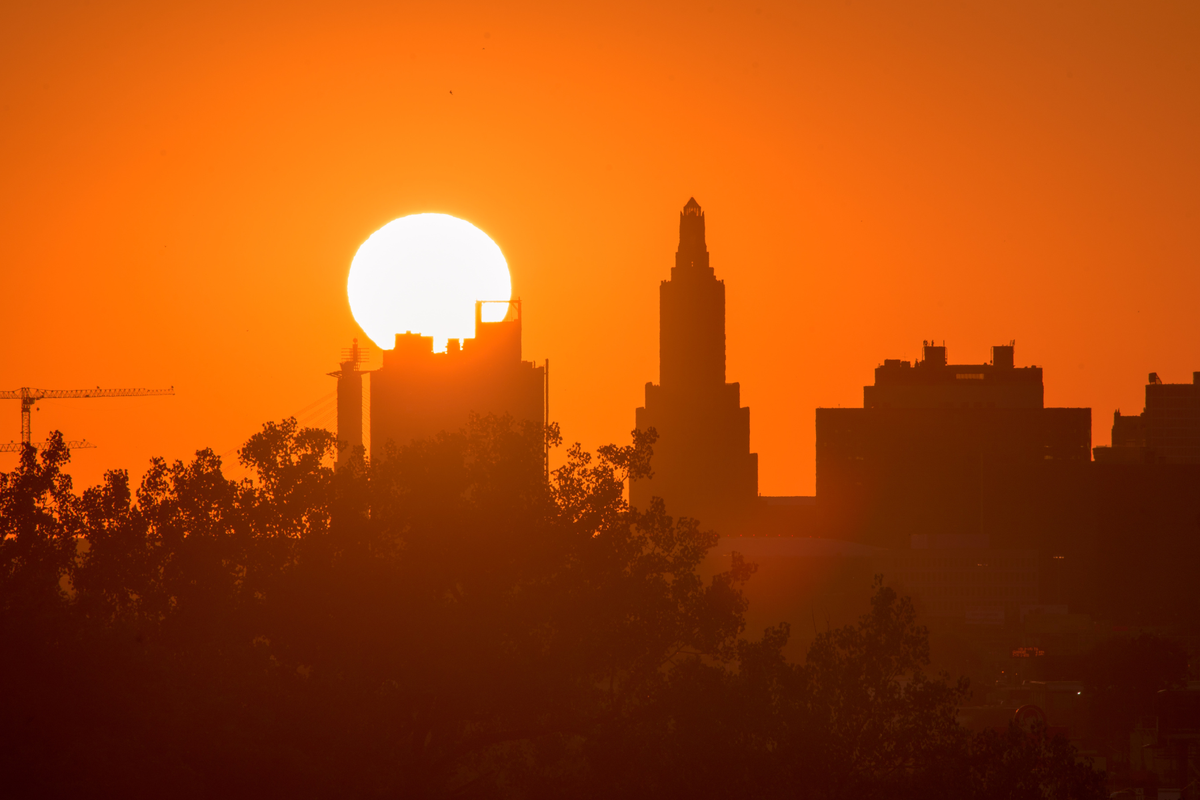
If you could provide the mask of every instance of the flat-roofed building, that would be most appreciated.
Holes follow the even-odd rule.
[[[1087,408],[1044,408],[1041,368],[1014,366],[1013,344],[995,347],[991,364],[949,364],[944,347],[925,342],[924,359],[914,364],[888,360],[876,370],[876,385],[864,387],[864,408],[819,408],[816,412],[816,479],[818,514],[825,535],[896,549],[905,547],[913,535],[988,535],[996,549],[1038,551],[1042,601],[1055,602],[1085,578],[1094,514],[1089,470],[1091,457],[1091,411]]]

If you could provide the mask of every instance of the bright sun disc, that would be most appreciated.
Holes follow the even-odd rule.
[[[378,347],[392,349],[396,333],[411,332],[433,337],[435,351],[445,350],[447,339],[474,337],[474,303],[479,300],[509,300],[512,294],[508,265],[498,246],[481,230],[464,220],[444,214],[426,213],[397,218],[372,234],[356,253],[350,268],[347,291],[354,319]],[[495,322],[503,319],[508,309],[505,304],[484,304],[483,321]]]

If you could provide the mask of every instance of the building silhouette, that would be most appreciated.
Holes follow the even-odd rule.
[[[399,446],[446,431],[457,431],[466,425],[471,414],[511,415],[514,419],[544,424],[548,398],[548,363],[541,366],[522,359],[522,320],[520,300],[509,301],[509,314],[500,322],[482,321],[482,302],[476,302],[475,338],[450,339],[445,353],[433,353],[433,338],[408,332],[396,335],[394,349],[383,351],[382,367],[371,372],[369,395],[371,457],[383,457],[389,444]],[[338,376],[339,440],[352,442],[356,431],[361,442],[361,372],[351,371],[344,362]]]
[[[1079,595],[1091,565],[1094,511],[1091,499],[1091,411],[1086,408],[1044,408],[1042,369],[1014,366],[1014,345],[995,346],[991,364],[948,364],[945,347],[926,342],[922,362],[888,360],[875,371],[875,385],[864,387],[864,408],[819,408],[816,412],[816,476],[818,517],[826,535],[886,548],[905,548],[915,536],[986,536],[997,550],[1038,551],[1042,602],[1059,602],[1068,594]]]
[[[1194,589],[1196,564],[1200,564],[1200,433],[1200,373],[1193,373],[1192,384],[1165,384],[1152,372],[1145,388],[1145,408],[1140,415],[1125,415],[1115,411],[1111,445],[1095,447],[1097,526],[1097,568],[1094,592],[1096,610],[1107,617],[1131,624],[1194,620],[1200,609],[1200,601]]]
[[[1157,373],[1150,373],[1145,390],[1145,406],[1140,415],[1122,415],[1119,409],[1114,412],[1111,447],[1099,446],[1094,449],[1096,461],[1106,463],[1200,464],[1200,372],[1193,372],[1193,383],[1173,384],[1163,383]]]
[[[744,524],[755,509],[757,493],[757,454],[750,452],[750,409],[740,406],[740,384],[725,382],[725,287],[710,265],[705,239],[705,215],[693,197],[680,213],[678,252],[669,278],[660,284],[660,383],[646,383],[645,405],[636,410],[636,427],[640,430],[656,429],[658,436],[652,461],[653,477],[630,482],[630,503],[644,509],[654,497],[662,497],[671,515],[696,517],[705,526],[727,534]]]

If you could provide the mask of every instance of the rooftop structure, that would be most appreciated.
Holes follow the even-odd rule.
[[[875,385],[864,387],[864,408],[1043,408],[1042,368],[1036,366],[1014,367],[1015,342],[992,347],[993,361],[983,364],[948,364],[946,347],[926,340],[923,350],[923,359],[914,365],[907,361],[888,359],[875,369]]]

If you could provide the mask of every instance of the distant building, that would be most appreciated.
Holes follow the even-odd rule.
[[[1094,449],[1096,461],[1104,463],[1200,464],[1200,372],[1194,372],[1192,384],[1164,384],[1156,373],[1150,373],[1145,390],[1145,405],[1141,414],[1134,416],[1121,414],[1120,410],[1115,411],[1110,447],[1099,446]]]
[[[1085,579],[1089,562],[1093,515],[1089,469],[1091,418],[1088,408],[1043,408],[1042,369],[1014,366],[1013,344],[995,347],[991,364],[949,364],[944,347],[925,342],[924,359],[914,364],[891,359],[876,369],[876,385],[864,387],[864,408],[819,408],[816,412],[816,479],[818,512],[825,535],[891,548],[903,548],[913,535],[986,535],[997,549],[1038,551],[1042,602],[1057,602]]]
[[[1194,373],[1192,384],[1165,384],[1152,372],[1145,388],[1145,408],[1139,416],[1114,413],[1111,447],[1095,447],[1096,499],[1097,512],[1095,609],[1109,618],[1135,625],[1194,620],[1200,612],[1200,595],[1193,589],[1200,576],[1200,447],[1197,437],[1200,432],[1200,373]]]
[[[642,431],[653,427],[659,435],[652,462],[653,478],[631,482],[629,499],[634,507],[647,508],[654,496],[662,497],[670,514],[698,518],[705,526],[726,533],[743,524],[753,510],[757,494],[757,454],[750,453],[750,411],[740,405],[740,384],[725,381],[725,286],[711,268],[705,240],[705,216],[693,197],[681,211],[679,245],[671,277],[660,284],[660,383],[646,383],[644,406],[636,410],[636,427]]]
[[[510,313],[503,322],[482,322],[482,303],[476,303],[476,337],[449,341],[446,353],[434,353],[432,338],[410,333],[396,334],[394,350],[384,350],[382,367],[370,374],[370,440],[372,457],[382,457],[389,443],[401,445],[445,431],[456,431],[466,426],[470,413],[508,415],[520,420],[544,423],[547,368],[521,359],[521,305],[519,300],[510,302]],[[345,397],[346,405],[354,406],[353,389]],[[341,421],[343,397],[339,394],[339,425]],[[339,378],[339,393],[344,384]]]

